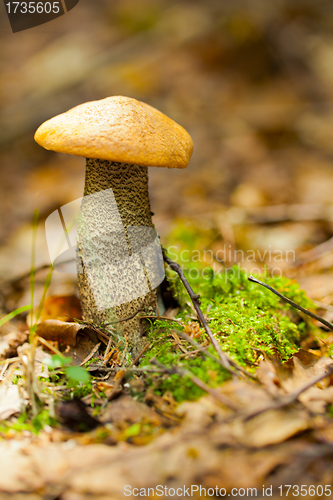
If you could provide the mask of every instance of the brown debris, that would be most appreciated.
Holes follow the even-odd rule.
[[[77,323],[70,323],[52,319],[48,319],[37,325],[36,334],[43,338],[47,340],[56,341],[62,344],[71,346],[75,346],[76,344],[77,333],[85,327]]]

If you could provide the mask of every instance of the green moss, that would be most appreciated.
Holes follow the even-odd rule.
[[[155,358],[168,367],[177,365],[191,370],[191,372],[200,378],[205,382],[213,386],[221,385],[226,380],[230,378],[229,373],[214,361],[210,359],[204,359],[203,353],[198,353],[192,357],[187,357],[182,350],[180,350],[172,335],[172,331],[176,328],[184,331],[184,328],[166,321],[157,320],[149,336],[149,340],[152,346],[143,358],[141,364],[143,366],[149,364],[150,360]],[[149,376],[148,382],[157,394],[161,395],[170,390],[177,401],[192,400],[199,398],[205,393],[192,383],[189,377],[180,378],[178,374],[166,375],[162,375],[158,374],[158,376]],[[189,352],[196,350],[189,344],[185,342],[186,350]],[[203,335],[201,339],[195,339],[200,342],[204,340]],[[212,353],[214,352],[210,347]]]
[[[39,413],[34,419],[28,412],[24,412],[19,415],[14,421],[10,422],[2,422],[0,426],[0,435],[5,435],[10,431],[14,431],[18,432],[27,431],[37,435],[41,431],[47,426],[52,427],[57,427],[59,424],[55,418],[51,417],[48,409],[44,408]]]
[[[268,355],[277,354],[283,362],[299,349],[301,340],[307,336],[312,326],[292,308],[267,289],[248,280],[245,272],[237,267],[215,274],[212,269],[205,268],[204,274],[192,273],[197,263],[191,263],[191,267],[184,271],[187,278],[195,293],[201,295],[201,307],[208,319],[210,328],[220,343],[222,350],[242,366],[253,372],[255,363],[261,352]],[[186,358],[172,336],[172,332],[184,328],[168,321],[156,321],[151,327],[149,338],[153,348],[143,357],[142,365],[146,365],[154,357],[167,366],[178,365],[189,369],[211,387],[219,385],[229,378],[229,374],[213,360],[205,358],[201,352]],[[149,381],[155,392],[161,394],[170,390],[177,401],[196,399],[204,393],[192,383],[190,379],[181,379],[177,374],[160,377],[150,376]],[[314,309],[314,306],[296,282],[283,277],[267,278],[263,280],[279,291],[304,307]],[[177,274],[167,269],[169,283],[181,306],[179,316],[185,325],[193,320],[193,312],[188,305],[189,298]],[[190,344],[184,342],[183,347],[188,351],[195,350]],[[203,332],[201,339],[195,339],[202,343],[205,337]],[[211,346],[211,353],[216,354]]]

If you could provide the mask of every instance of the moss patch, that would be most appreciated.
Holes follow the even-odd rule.
[[[300,343],[309,333],[312,328],[307,319],[302,317],[292,308],[271,292],[257,284],[248,281],[246,273],[237,266],[217,274],[206,268],[204,276],[191,273],[193,267],[184,272],[195,293],[200,294],[202,310],[208,319],[213,334],[219,339],[222,350],[238,363],[250,371],[255,371],[255,364],[261,354],[272,355],[276,353],[283,362],[299,349]],[[169,283],[181,306],[181,310],[177,317],[183,321],[180,325],[174,322],[158,320],[152,323],[149,338],[152,346],[142,359],[141,366],[147,365],[153,357],[168,366],[178,365],[189,369],[210,386],[217,386],[229,379],[229,374],[213,360],[204,357],[202,353],[185,354],[196,350],[188,343],[182,341],[182,350],[177,341],[177,330],[185,330],[194,318],[194,314],[189,305],[189,298],[176,273],[167,269]],[[190,379],[181,379],[177,374],[165,376],[150,376],[149,381],[156,393],[161,394],[170,390],[177,401],[194,400],[204,393],[192,383]],[[281,276],[280,278],[265,278],[265,282],[304,307],[316,309],[296,282]],[[206,339],[206,334],[202,331],[196,341],[202,344]],[[215,353],[213,348],[209,347],[210,352]]]

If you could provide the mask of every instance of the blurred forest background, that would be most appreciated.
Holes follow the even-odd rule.
[[[47,152],[33,141],[34,132],[43,121],[80,103],[115,95],[125,95],[147,102],[178,122],[191,134],[196,148],[187,170],[149,169],[151,201],[155,224],[164,244],[178,244],[190,249],[212,249],[214,253],[226,247],[247,250],[296,250],[296,262],[278,262],[284,274],[297,279],[313,298],[329,304],[333,301],[333,244],[329,241],[333,234],[333,138],[333,3],[328,0],[204,0],[80,0],[78,6],[63,17],[37,28],[13,34],[4,10],[0,20],[1,55],[0,99],[2,104],[0,144],[0,274],[2,282],[28,272],[30,267],[31,223],[34,210],[39,209],[43,221],[58,207],[82,196],[84,180],[84,159]],[[49,263],[44,231],[41,226],[37,251],[37,264]],[[69,291],[72,285],[61,276],[54,282],[58,292]],[[7,302],[5,309],[27,303],[28,298],[21,294],[16,304]],[[266,262],[269,267],[276,267],[276,263]],[[243,267],[255,265],[241,262]]]

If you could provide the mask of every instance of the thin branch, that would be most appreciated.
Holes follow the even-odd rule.
[[[0,375],[0,380],[4,380],[4,375],[8,367],[9,363],[8,358],[7,361],[5,365],[2,369]]]
[[[84,359],[80,364],[80,366],[82,366],[91,359],[92,359],[95,353],[97,352],[101,345],[101,342],[97,344],[96,345],[92,350]]]
[[[8,361],[8,364],[12,364],[12,363],[20,361],[22,359],[19,357],[13,357],[15,358],[10,358],[2,359],[0,360],[0,364],[7,364]]]
[[[102,330],[102,326],[101,328],[96,327],[92,322],[81,320],[74,318],[74,320],[76,323],[84,325],[89,331],[89,329],[94,331],[97,335],[100,341],[101,340],[107,347],[111,339],[109,338],[115,333],[105,328],[104,329],[110,334],[108,335]]]
[[[111,345],[113,341],[112,335],[110,335],[110,336],[104,355],[104,363],[107,359],[111,348]]]
[[[107,326],[119,323],[130,320],[131,319],[135,317],[138,313],[144,309],[144,306],[141,306],[138,310],[131,315],[127,317],[121,319],[106,323],[103,323],[102,326]]]
[[[151,344],[147,343],[142,350],[138,355],[133,361],[130,366],[132,367],[136,365],[146,351],[150,346],[150,345]]]
[[[173,318],[169,318],[165,316],[161,316],[145,315],[146,316],[141,316],[141,319],[146,319],[146,318],[150,319],[161,320],[165,320],[175,322],[179,324],[181,320]]]
[[[321,317],[299,305],[290,299],[286,297],[276,290],[270,286],[263,282],[255,278],[251,275],[248,278],[249,281],[259,284],[263,286],[268,289],[290,305],[316,320],[320,322],[326,326],[331,330],[333,330],[333,324],[327,321]]]
[[[246,421],[251,419],[260,414],[270,410],[274,410],[282,408],[296,402],[301,394],[325,378],[333,374],[333,363],[330,364],[325,372],[312,378],[312,379],[296,390],[290,394],[282,397],[272,402],[272,403],[261,409],[256,410],[253,412],[245,416],[244,420]]]
[[[107,337],[108,339],[110,338],[105,335],[105,337],[100,333],[102,332],[96,332],[97,334],[98,339],[106,346],[108,346],[109,341],[106,340]]]
[[[200,379],[194,375],[191,371],[183,369],[179,367],[166,368],[162,363],[155,359],[151,359],[151,364],[155,365],[166,373],[171,374],[176,374],[182,377],[189,377],[194,384],[201,389],[209,394],[225,406],[237,412],[240,409],[238,405],[217,390],[208,386]]]
[[[7,281],[6,281],[0,283],[1,287],[6,286],[14,286],[20,282],[21,281],[31,276],[31,272],[30,270],[26,273],[22,274],[22,275]],[[39,272],[50,268],[50,264],[45,264],[35,268],[35,274],[39,273]],[[62,265],[66,264],[71,263],[73,259],[69,259],[61,263]]]
[[[296,262],[294,262],[292,267],[296,267],[302,265],[307,264],[319,259],[327,254],[332,252],[333,248],[333,236],[331,238],[309,250],[300,254]]]
[[[152,368],[149,366],[143,367],[137,368],[139,367],[125,367],[127,368],[119,367],[113,367],[97,366],[99,367],[95,370],[98,371],[106,373],[111,373],[109,372],[117,373],[121,371],[132,373],[166,373],[162,370],[157,368]]]
[[[20,276],[8,281],[1,283],[1,286],[14,286],[21,281],[30,277],[31,273],[31,271],[28,271],[28,272]],[[35,269],[35,274],[43,270],[49,269],[50,268],[50,264],[45,264]]]
[[[107,357],[104,358],[104,360],[105,366],[106,366],[110,363],[113,356],[118,352],[117,349],[118,348],[113,348],[110,353],[109,353]]]
[[[46,340],[39,336],[37,336],[37,339],[39,343],[40,343],[59,356],[63,358],[67,357],[66,356],[56,348],[56,347]]]
[[[192,289],[185,276],[180,266],[167,257],[164,251],[163,252],[164,260],[171,268],[173,270],[177,273],[190,297],[194,307],[199,320],[203,326],[213,345],[215,349],[219,356],[224,368],[234,375],[239,376],[231,367],[231,363],[227,356],[223,353],[218,342],[214,336],[208,325],[206,320],[200,308],[200,302],[199,300],[200,296],[195,294]]]
[[[182,331],[176,330],[177,334],[181,336],[182,338],[188,342],[199,351],[201,351],[202,352],[204,356],[208,357],[217,363],[221,366],[224,367],[224,365],[220,359],[216,357],[207,350],[208,349],[203,347]],[[242,367],[238,365],[231,360],[229,360],[230,364],[231,364],[247,376],[255,380],[258,380],[256,376],[248,372]]]

